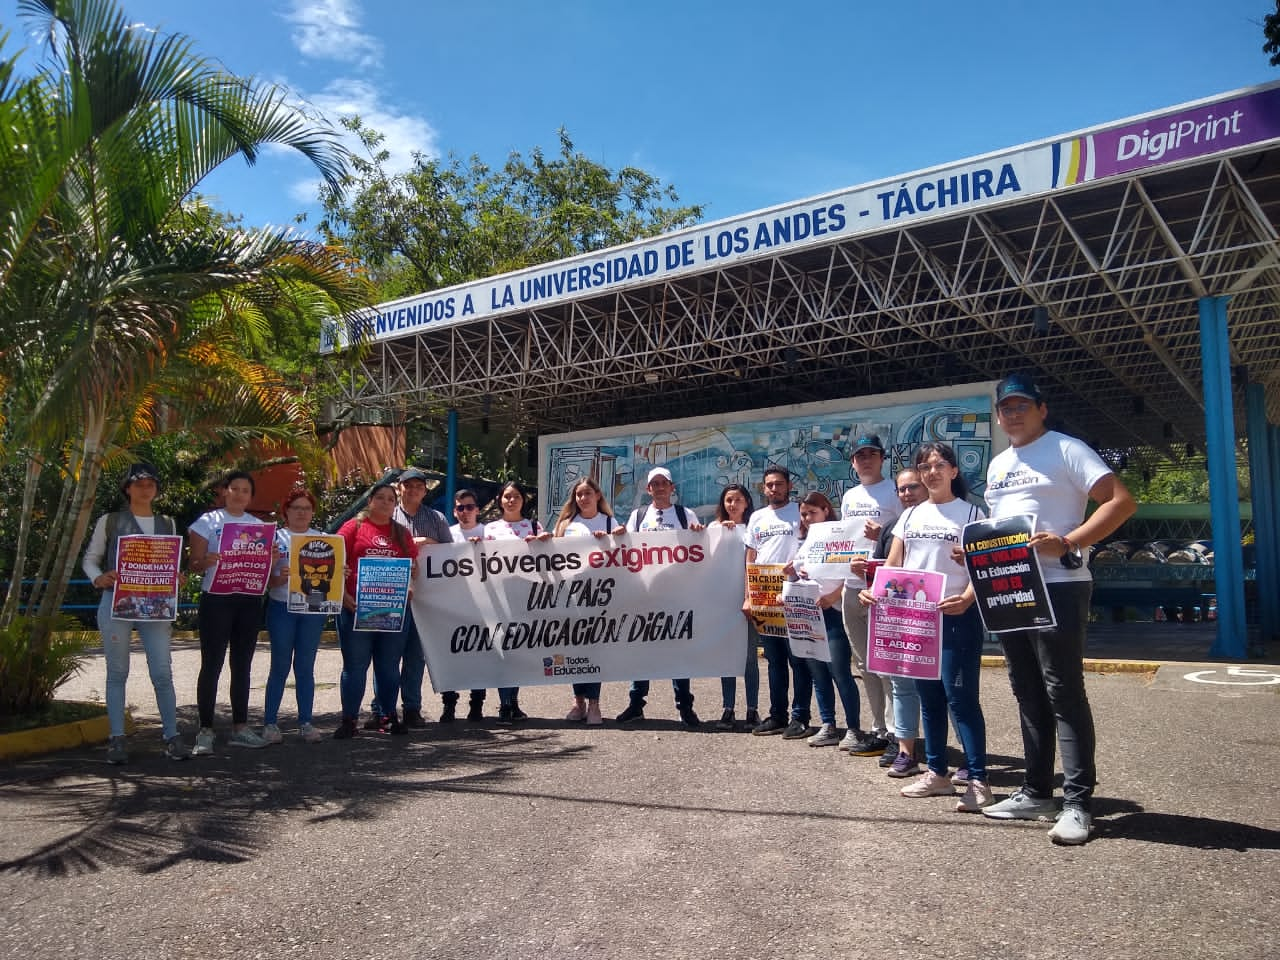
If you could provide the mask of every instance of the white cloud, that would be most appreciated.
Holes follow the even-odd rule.
[[[382,54],[382,45],[376,38],[360,29],[360,10],[354,0],[294,0],[291,11],[284,18],[295,25],[292,35],[293,41],[302,54],[309,57],[355,63],[362,66],[372,66]]]

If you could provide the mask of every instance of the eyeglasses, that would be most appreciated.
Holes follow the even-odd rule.
[[[945,469],[952,468],[952,465],[944,460],[940,460],[935,462],[927,462],[917,463],[915,468],[918,473],[926,473],[941,472]]]
[[[473,511],[478,509],[477,504],[459,504],[455,506],[455,512],[462,511]]]
[[[920,489],[923,485],[920,483],[911,483],[909,484],[905,484],[897,487],[897,493],[908,493]]]

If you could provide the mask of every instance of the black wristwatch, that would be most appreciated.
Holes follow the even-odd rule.
[[[1060,558],[1060,562],[1063,567],[1069,570],[1073,570],[1081,568],[1084,564],[1081,548],[1066,537],[1061,538],[1068,549]]]

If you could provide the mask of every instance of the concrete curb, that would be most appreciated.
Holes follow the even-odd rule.
[[[1083,665],[1085,671],[1095,673],[1155,673],[1165,661],[1119,660],[1084,658]],[[998,655],[983,655],[982,660],[982,667],[1005,667],[1005,657]]]
[[[37,728],[0,735],[0,760],[10,760],[107,742],[110,735],[109,719],[105,711],[101,716],[43,728]],[[132,733],[135,726],[130,712],[126,709],[125,722],[126,733]]]

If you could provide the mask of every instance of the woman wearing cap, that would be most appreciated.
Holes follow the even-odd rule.
[[[583,477],[574,484],[558,517],[554,529],[554,536],[592,536],[598,538],[609,535],[614,525],[612,512],[598,483],[589,477]],[[572,683],[574,705],[566,716],[566,720],[573,722],[585,721],[586,725],[601,725],[603,721],[599,703],[602,686],[600,682]]]
[[[946,756],[949,706],[967,762],[968,780],[965,794],[956,804],[957,812],[978,812],[995,801],[986,774],[986,726],[979,698],[983,630],[963,558],[955,558],[953,548],[960,543],[964,525],[985,516],[985,512],[964,499],[968,491],[953,450],[946,442],[925,442],[916,451],[914,467],[929,492],[929,500],[907,509],[896,524],[887,562],[889,566],[942,573],[946,582],[937,609],[943,614],[940,680],[915,680],[921,703],[927,769],[924,776],[900,790],[904,797],[953,796],[956,787],[948,775]],[[858,597],[867,607],[877,602],[870,590],[863,590]]]
[[[517,539],[527,542],[550,539],[551,533],[542,528],[537,519],[526,518],[527,496],[520,484],[509,480],[501,489],[499,498],[502,514],[500,518],[485,524],[484,535],[485,540],[504,540]],[[519,687],[499,687],[499,720],[518,721],[527,719],[527,715],[521,709],[518,702]]]
[[[266,618],[271,650],[271,663],[266,686],[262,738],[269,744],[279,743],[284,739],[276,720],[289,674],[293,670],[298,716],[298,731],[305,743],[317,742],[321,736],[312,723],[315,686],[314,665],[327,616],[316,613],[289,612],[290,549],[292,536],[323,536],[322,532],[312,526],[316,503],[310,492],[303,488],[296,488],[287,495],[281,506],[285,525],[276,531],[276,547],[279,557],[274,565],[269,583],[267,614]],[[336,568],[333,548],[322,539],[303,544],[300,559],[317,578],[312,582],[319,584],[344,574]]]
[[[334,736],[337,740],[355,737],[357,718],[365,691],[367,675],[372,664],[380,694],[385,690],[390,701],[379,703],[384,715],[380,730],[399,736],[408,732],[396,711],[396,701],[400,688],[400,661],[404,646],[404,633],[358,630],[354,626],[358,564],[362,557],[407,557],[416,561],[419,549],[408,529],[393,518],[399,500],[393,481],[384,480],[372,486],[366,508],[355,518],[344,523],[337,533],[344,538],[347,564],[340,631],[343,665],[341,680],[342,718]]]
[[[198,614],[201,662],[197,683],[197,697],[200,725],[193,754],[197,756],[212,756],[215,738],[213,728],[218,685],[222,668],[229,655],[232,731],[227,745],[245,748],[263,748],[268,744],[248,726],[248,705],[252,663],[262,617],[262,596],[241,593],[213,594],[209,592],[216,574],[223,531],[227,524],[256,524],[263,523],[247,511],[256,490],[252,476],[245,471],[231,471],[224,479],[226,489],[224,506],[205,513],[188,529],[190,570],[204,574]]]
[[[119,537],[129,535],[174,535],[176,527],[172,518],[153,514],[152,504],[159,491],[159,477],[154,467],[143,462],[131,465],[120,486],[128,501],[124,509],[101,516],[95,525],[82,565],[93,586],[103,591],[98,610],[98,624],[103,640],[106,664],[106,701],[110,730],[107,758],[110,763],[123,764],[129,759],[124,727],[126,684],[130,669],[130,641],[132,630],[136,627],[143,646],[161,720],[166,756],[173,760],[185,760],[190,752],[178,735],[176,716],[176,697],[172,675],[171,645],[172,623],[166,620],[128,621],[112,617]]]

